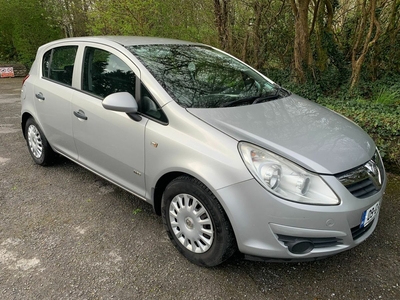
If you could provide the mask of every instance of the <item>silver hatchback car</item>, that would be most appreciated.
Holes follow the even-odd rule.
[[[381,158],[372,139],[356,125],[338,114],[289,92],[247,65],[228,54],[207,45],[167,39],[136,37],[85,37],[59,40],[40,46],[29,74],[24,81],[21,95],[22,109],[22,129],[32,158],[39,166],[53,162],[56,153],[62,155],[148,202],[162,218],[171,241],[182,254],[193,263],[203,266],[216,266],[239,250],[246,258],[270,261],[312,260],[332,255],[356,246],[372,234],[378,222],[379,210],[387,180]]]

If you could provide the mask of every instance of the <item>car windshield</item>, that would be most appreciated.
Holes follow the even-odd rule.
[[[244,105],[277,99],[287,92],[282,89],[238,60],[222,52],[207,46],[195,45],[168,45],[140,45],[127,47],[148,69],[160,84],[179,105],[186,108],[211,108]]]

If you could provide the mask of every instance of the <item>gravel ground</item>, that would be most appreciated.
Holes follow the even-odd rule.
[[[236,257],[219,267],[207,269],[195,266],[179,255],[168,239],[162,225],[161,218],[154,214],[151,206],[66,159],[60,159],[56,165],[49,167],[36,166],[30,156],[20,129],[20,109],[19,94],[22,78],[0,78],[0,299],[238,299],[400,299],[400,239],[399,235],[400,187],[400,177],[389,173],[389,182],[376,231],[366,242],[351,250],[329,258],[315,262],[285,264],[252,262]]]

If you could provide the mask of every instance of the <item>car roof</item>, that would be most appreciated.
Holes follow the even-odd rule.
[[[103,38],[111,40],[120,44],[124,46],[138,45],[151,44],[195,44],[191,42],[174,39],[163,38],[153,37],[130,36],[105,36],[101,38]]]
[[[123,46],[146,45],[157,44],[184,44],[191,45],[196,44],[200,45],[200,43],[196,43],[180,40],[174,39],[153,37],[133,36],[87,36],[83,37],[74,37],[57,40],[49,43],[49,44],[53,43],[68,42],[90,42],[105,43],[109,44],[110,42],[114,42],[119,44]]]

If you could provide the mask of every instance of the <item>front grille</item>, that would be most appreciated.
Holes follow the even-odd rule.
[[[301,237],[297,237],[278,234],[278,240],[282,242],[287,246],[292,243],[298,242],[299,240],[303,241],[307,241],[311,242],[314,246],[314,248],[319,248],[332,247],[341,244],[341,239],[333,237],[325,238],[317,238]]]
[[[377,151],[374,156],[367,162],[363,165],[349,171],[342,173],[336,175],[336,177],[349,191],[352,195],[358,198],[364,198],[369,197],[377,193],[381,189],[384,179],[384,170],[382,161]]]
[[[373,195],[374,194],[378,191],[375,187],[373,183],[370,179],[371,178],[367,178],[363,180],[362,181],[347,185],[346,187],[355,197],[360,198],[365,198]]]
[[[372,222],[365,227],[361,228],[360,229],[359,225],[357,226],[352,228],[351,231],[352,235],[354,241],[355,240],[359,238],[365,234],[371,227],[374,222],[373,220]]]

